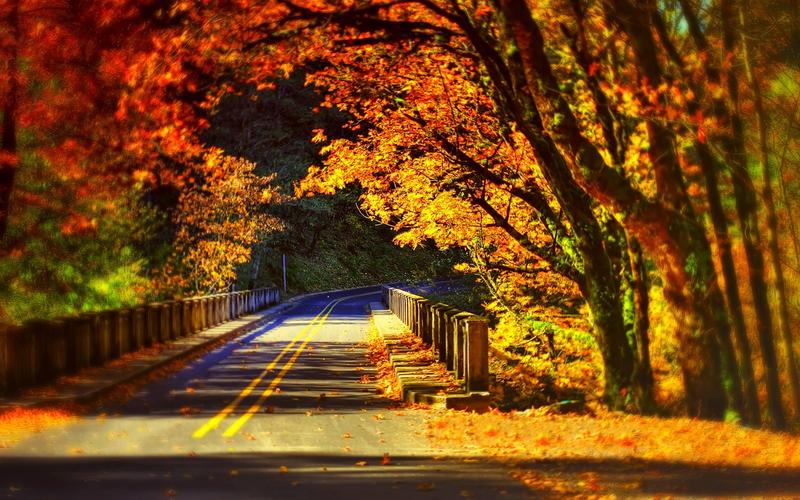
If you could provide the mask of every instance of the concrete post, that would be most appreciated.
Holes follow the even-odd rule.
[[[182,330],[183,300],[177,300],[170,303],[171,311],[170,339],[177,339],[181,336]]]
[[[463,321],[473,315],[469,313],[453,310],[457,313],[452,316],[451,323],[453,323],[453,364],[451,369],[454,373],[454,377],[459,380],[463,379],[466,366],[465,359],[465,351],[466,341],[465,343],[466,329]]]
[[[224,295],[223,300],[223,322],[227,322],[231,320],[231,311],[232,295],[229,293]]]
[[[418,311],[419,309],[418,321],[421,338],[426,345],[432,345],[432,333],[430,327],[430,323],[429,319],[431,302],[428,300],[423,298],[418,300]]]
[[[93,322],[93,330],[92,364],[99,366],[105,364],[110,358],[111,332],[111,323],[112,317],[110,311],[105,311],[97,314],[96,318]]]
[[[16,389],[11,370],[11,359],[13,359],[13,352],[9,350],[11,347],[9,343],[11,335],[12,327],[9,325],[0,324],[0,395],[5,397],[13,395],[16,391]]]
[[[114,359],[118,358],[127,352],[127,342],[129,338],[130,318],[130,311],[126,309],[109,311],[110,328],[109,337],[109,358]]]
[[[67,343],[67,373],[74,373],[91,365],[92,357],[92,331],[91,318],[86,316],[80,316],[78,317],[70,318],[66,320]]]
[[[57,320],[53,321],[36,320],[25,323],[23,334],[31,338],[23,344],[28,348],[32,348],[33,352],[29,354],[35,357],[35,363],[29,368],[34,372],[25,374],[24,379],[29,380],[30,384],[51,382],[65,373],[66,365],[66,341],[64,333],[64,322]],[[18,363],[17,359],[11,358],[10,363]]]
[[[210,296],[204,299],[207,303],[206,316],[206,322],[207,328],[212,328],[217,325],[216,320],[217,311],[216,296]]]
[[[439,303],[432,306],[433,340],[434,347],[438,355],[438,360],[443,362],[446,361],[446,348],[447,320],[446,312],[453,309],[448,305]]]
[[[11,328],[9,332],[9,361],[12,383],[12,385],[18,390],[31,386],[36,382],[38,367],[38,358],[36,354],[35,336],[29,334],[29,325],[24,325],[21,327]]]
[[[171,334],[171,304],[162,303],[159,308],[159,329],[157,337],[159,342],[166,342],[170,340]]]
[[[448,371],[454,370],[455,362],[455,338],[456,322],[453,318],[457,313],[457,311],[453,309],[445,312],[445,316],[446,320],[445,325],[444,354],[444,362]]]
[[[146,323],[144,343],[144,347],[149,347],[159,342],[160,342],[160,328],[161,322],[160,317],[161,307],[161,303],[152,303],[145,306],[146,312]]]
[[[474,316],[466,320],[467,332],[467,358],[466,385],[467,391],[488,391],[489,387],[488,337],[488,323],[486,319],[478,316]]]
[[[199,304],[199,331],[204,330],[209,327],[208,322],[208,312],[207,314],[208,306],[208,299],[202,297],[197,299]]]
[[[195,332],[194,325],[194,301],[191,299],[183,299],[181,302],[182,307],[181,322],[181,336],[187,336],[191,335]]]
[[[223,295],[218,295],[213,298],[214,306],[214,317],[213,315],[214,323],[214,327],[222,323],[222,309]]]
[[[147,315],[145,307],[137,307],[131,310],[131,332],[129,346],[129,352],[133,352],[142,348],[145,344],[145,335]]]

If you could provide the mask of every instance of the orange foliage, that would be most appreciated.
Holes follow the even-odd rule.
[[[71,424],[78,418],[75,412],[66,408],[26,408],[16,407],[0,413],[0,447],[8,447],[33,434],[49,429]]]

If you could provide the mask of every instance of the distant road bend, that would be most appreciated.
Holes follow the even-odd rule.
[[[249,332],[194,361],[167,378],[148,384],[115,414],[87,417],[67,427],[44,432],[0,453],[0,497],[21,498],[321,498],[465,498],[526,497],[526,491],[499,464],[443,457],[448,451],[431,448],[425,436],[426,410],[394,409],[364,377],[375,372],[366,357],[365,341],[370,322],[368,303],[380,300],[378,287],[309,296],[262,327]]]

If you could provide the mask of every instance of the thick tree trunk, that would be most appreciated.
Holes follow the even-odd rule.
[[[748,41],[743,7],[739,5],[738,16],[741,39],[742,53],[747,77],[753,94],[755,111],[759,140],[759,159],[763,182],[762,196],[767,215],[768,241],[768,246],[775,276],[775,287],[778,298],[778,302],[781,331],[781,338],[786,352],[787,368],[793,399],[795,418],[800,418],[800,378],[794,346],[794,340],[791,330],[789,310],[779,244],[778,222],[773,192],[773,182],[769,166],[768,123],[759,81],[754,71],[752,58]]]
[[[743,422],[750,425],[760,425],[760,411],[752,361],[752,353],[746,327],[740,295],[737,275],[733,259],[732,246],[728,229],[728,222],[722,203],[722,199],[719,189],[719,163],[705,141],[697,139],[694,145],[705,181],[709,213],[717,245],[717,254],[724,279],[724,288],[734,335],[741,354],[738,363],[744,388],[743,415]],[[695,97],[687,99],[687,111],[692,116],[701,111],[701,100],[705,90],[702,86],[694,84],[686,71],[683,59],[670,38],[660,13],[653,8],[651,15],[662,46],[669,59],[681,69]],[[681,0],[682,11],[690,33],[700,51],[707,52],[709,48],[707,41],[699,25],[699,21],[688,0]],[[719,70],[712,64],[707,64],[705,68],[709,80],[719,82],[720,76]],[[727,356],[736,360],[736,353],[731,343]],[[719,100],[714,98],[716,109]]]
[[[625,410],[627,394],[633,390],[634,361],[633,352],[626,336],[622,310],[619,281],[618,277],[614,274],[610,259],[604,249],[602,238],[594,238],[588,235],[579,236],[577,245],[583,258],[585,283],[582,287],[583,294],[589,306],[592,325],[604,362],[605,387],[604,396],[607,404],[613,409]]]
[[[7,75],[8,80],[6,94],[2,107],[3,118],[0,136],[0,241],[4,237],[7,229],[10,209],[10,200],[14,185],[16,175],[18,159],[17,142],[17,117],[19,93],[18,60],[18,48],[20,32],[19,1],[14,1],[11,5],[8,21],[9,34],[12,41],[8,62]]]
[[[540,116],[538,109],[514,115],[520,127],[537,152],[545,150],[552,154],[556,165],[565,164],[571,180],[573,173],[583,187],[617,216],[631,235],[637,237],[654,258],[665,281],[665,294],[675,310],[679,324],[676,332],[680,345],[679,359],[684,375],[689,414],[705,418],[722,419],[729,408],[725,388],[731,386],[728,373],[724,384],[718,339],[729,333],[724,301],[717,283],[709,246],[702,226],[688,216],[684,206],[672,211],[669,205],[650,201],[617,172],[606,164],[597,148],[582,135],[576,119],[562,95],[545,53],[542,35],[525,2],[501,0],[500,4],[506,21],[522,59],[527,89],[544,112]],[[680,178],[674,178],[674,164],[668,171],[660,170],[657,175],[671,193],[670,199],[679,198],[682,183]]]
[[[583,229],[575,237],[575,246],[580,256],[582,268],[571,273],[589,307],[593,330],[603,358],[605,381],[604,399],[610,408],[618,410],[627,409],[627,394],[633,390],[632,384],[634,371],[633,352],[626,339],[620,295],[620,287],[604,245],[600,231],[600,227],[592,211],[581,212],[574,212],[572,217],[583,216],[583,219],[575,219]],[[515,228],[485,199],[476,196],[472,202],[493,218],[496,224],[519,243],[535,255],[539,252],[525,234]],[[580,207],[571,206],[568,212]]]
[[[633,331],[636,340],[637,360],[634,376],[635,384],[639,406],[643,413],[650,414],[655,413],[655,403],[653,398],[654,380],[649,350],[650,345],[649,332],[650,325],[649,314],[649,297],[650,283],[646,266],[646,260],[641,246],[635,238],[628,238],[628,256],[630,263],[631,287],[634,315]]]
[[[655,412],[653,393],[654,382],[649,353],[649,281],[647,276],[645,259],[637,240],[626,235],[623,227],[612,217],[604,222],[608,253],[614,266],[614,272],[618,277],[619,295],[621,299],[624,325],[629,345],[634,356],[633,367],[633,377],[631,381],[632,395],[640,412],[644,414],[651,414]]]
[[[674,133],[655,121],[648,121],[648,129],[651,145],[649,156],[655,167],[657,188],[659,196],[669,207],[681,213],[690,220],[698,222],[687,194],[679,161],[676,153]],[[644,78],[643,84],[656,85],[665,81],[659,62],[658,50],[649,22],[640,21],[654,19],[653,6],[634,5],[627,0],[614,0],[613,5],[613,12],[619,24],[629,36],[637,62]],[[731,337],[729,326],[725,320],[717,330],[722,367],[725,373],[723,379],[732,408],[741,413],[744,404],[735,351]],[[711,253],[705,234],[702,234],[703,252]],[[665,106],[663,99],[661,104]]]

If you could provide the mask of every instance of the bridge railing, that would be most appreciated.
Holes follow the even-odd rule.
[[[462,382],[468,392],[479,392],[488,391],[489,383],[488,352],[488,324],[485,318],[455,308],[394,287],[382,286],[382,302],[408,326],[412,333],[419,337],[437,353],[439,361],[443,362],[456,379]]]
[[[263,288],[251,290],[193,297],[56,319],[29,321],[20,326],[0,326],[0,396],[13,396],[23,389],[55,381],[59,376],[74,374],[84,368],[102,365],[123,355],[148,347],[195,334],[203,330],[257,311],[280,302],[280,291],[276,288]]]

